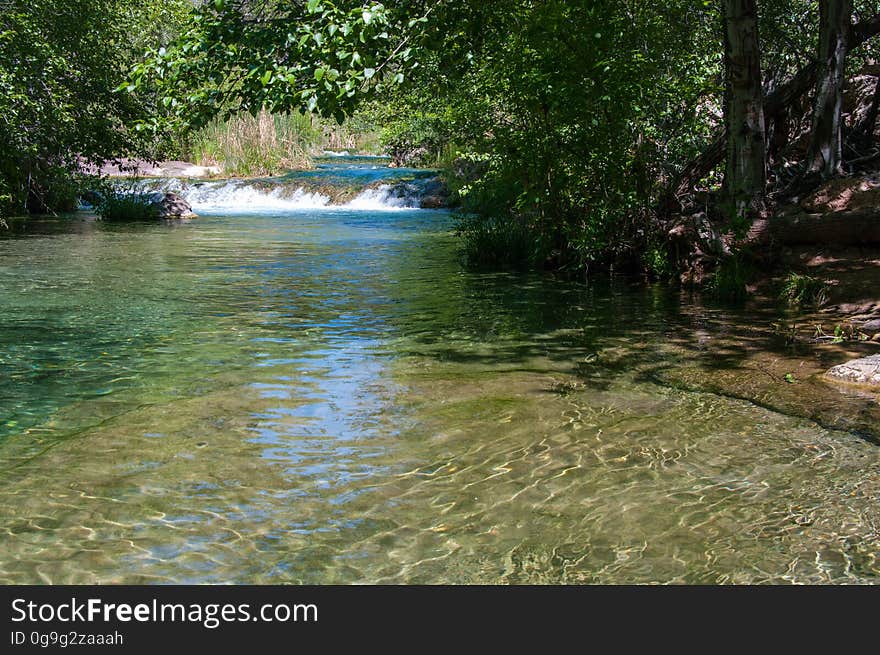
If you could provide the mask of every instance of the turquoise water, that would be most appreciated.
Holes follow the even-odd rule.
[[[768,317],[750,311],[712,307],[664,289],[558,281],[544,276],[470,272],[461,267],[450,214],[436,211],[288,207],[221,210],[182,224],[106,225],[86,215],[20,224],[0,239],[0,582],[475,583],[876,582],[880,573],[880,452],[856,434],[715,392],[701,375],[745,366],[748,327]]]

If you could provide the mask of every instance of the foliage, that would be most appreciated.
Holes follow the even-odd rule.
[[[222,111],[227,117],[240,112],[255,114],[265,107],[275,113],[316,111],[341,123],[367,92],[380,91],[403,80],[404,74],[399,68],[391,77],[384,73],[390,62],[408,62],[413,49],[405,47],[426,16],[408,15],[409,3],[397,11],[380,3],[341,2],[337,4],[315,0],[305,2],[232,0],[215,0],[195,7],[183,37],[172,46],[154,49],[145,61],[134,68],[126,89],[133,91],[144,88],[159,89],[166,114],[153,116],[146,124],[158,130],[167,125],[202,126]]]
[[[476,214],[472,214],[461,217],[457,230],[462,239],[462,250],[466,264],[475,267],[522,269],[539,265],[548,254],[543,246],[540,233],[536,232],[526,221],[521,219],[514,223],[510,221],[502,221],[495,217]]]
[[[755,272],[745,256],[740,255],[726,256],[719,264],[708,286],[708,290],[712,296],[718,300],[730,302],[744,300],[748,295],[747,286]]]
[[[159,219],[160,211],[152,194],[108,190],[102,194],[101,198],[95,208],[96,213],[102,220],[115,222],[152,221]]]
[[[792,304],[819,307],[827,302],[829,291],[828,285],[822,280],[813,277],[792,272],[785,279],[780,294],[780,298]]]
[[[386,122],[380,137],[383,148],[396,162],[410,166],[436,166],[447,152],[451,136],[449,117],[439,113],[416,111]]]
[[[642,256],[642,261],[645,272],[657,279],[668,280],[674,276],[675,270],[673,259],[666,244],[658,240],[653,240],[648,242]]]
[[[128,127],[150,111],[149,97],[114,93],[115,88],[149,38],[171,38],[173,31],[159,28],[159,21],[181,16],[187,4],[185,0],[137,2],[129,0],[3,0],[0,15],[0,198],[6,198],[0,211],[19,213],[70,209],[76,192],[76,172],[83,163],[98,163],[133,152],[149,150],[146,135],[138,135]]]
[[[461,224],[464,238],[496,253],[518,253],[534,265],[549,255],[566,269],[628,261],[661,275],[668,274],[661,223],[655,209],[665,197],[665,185],[713,137],[722,122],[722,23],[718,4],[707,0],[673,0],[666,2],[595,0],[588,2],[509,0],[415,0],[388,4],[350,0],[216,0],[198,5],[181,39],[153,53],[133,70],[126,89],[156,89],[162,111],[144,124],[157,130],[166,125],[204,125],[218,114],[311,111],[342,121],[365,100],[382,99],[387,120],[382,142],[399,158],[416,154],[422,163],[448,162],[450,183],[470,217]],[[814,57],[817,11],[812,0],[762,0],[760,19],[765,88],[769,90],[785,81]],[[463,176],[456,175],[456,155],[483,163]],[[859,16],[876,12],[875,1],[856,2]],[[531,248],[512,247],[526,235],[534,241]]]
[[[489,214],[514,226],[525,217],[568,267],[576,268],[592,263],[613,263],[645,250],[657,227],[649,208],[669,170],[695,152],[700,126],[684,112],[688,104],[715,88],[718,67],[708,50],[693,49],[692,37],[711,30],[711,13],[693,3],[674,3],[656,9],[639,3],[637,14],[621,3],[607,2],[584,4],[549,2],[540,4],[520,3],[506,24],[499,25],[486,58],[467,75],[452,106],[458,131],[453,138],[477,153],[487,153],[488,171],[466,189],[463,200],[466,210]]]

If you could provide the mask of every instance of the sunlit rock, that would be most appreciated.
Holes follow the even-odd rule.
[[[837,366],[828,371],[827,375],[831,378],[837,380],[857,384],[880,385],[880,355],[873,355],[861,359],[853,360]]]
[[[176,193],[172,192],[165,192],[156,203],[159,210],[159,217],[165,219],[183,219],[194,218],[197,216],[193,211],[191,206],[186,200]]]

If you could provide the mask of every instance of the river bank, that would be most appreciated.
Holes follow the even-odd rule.
[[[81,172],[88,175],[95,175],[106,178],[160,178],[171,177],[192,179],[217,177],[222,175],[222,168],[218,166],[200,166],[186,161],[159,161],[155,162],[139,159],[122,158],[113,162],[108,162],[101,166],[85,165],[81,167]]]

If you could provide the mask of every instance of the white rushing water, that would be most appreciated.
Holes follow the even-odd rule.
[[[409,169],[397,169],[383,177],[380,170],[388,166],[362,160],[379,160],[383,157],[351,157],[348,152],[326,151],[325,155],[332,163],[324,163],[301,180],[297,180],[295,175],[261,180],[231,179],[198,181],[175,178],[156,178],[120,181],[116,188],[123,193],[147,194],[173,192],[185,199],[197,214],[271,214],[321,210],[377,212],[420,208],[424,197],[437,193],[437,179]],[[340,187],[338,195],[334,190],[336,184],[361,186],[360,190],[353,198]],[[343,196],[347,199],[344,203],[339,196]]]
[[[383,211],[418,208],[420,201],[419,189],[413,185],[382,185],[364,190],[348,203],[334,206],[330,197],[319,193],[310,192],[301,187],[281,186],[266,188],[240,181],[226,181],[196,185],[177,191],[192,207],[196,213],[258,213],[329,209],[343,209],[363,211]]]
[[[366,189],[355,198],[345,205],[346,208],[373,211],[378,211],[394,209],[407,209],[420,208],[420,195],[418,189],[411,185],[392,185],[384,184],[375,188]]]
[[[317,193],[310,193],[301,188],[279,186],[269,189],[261,188],[238,181],[223,182],[202,184],[178,191],[182,195],[197,213],[227,212],[260,213],[277,211],[308,210],[320,209],[330,205],[331,199],[327,196]]]

